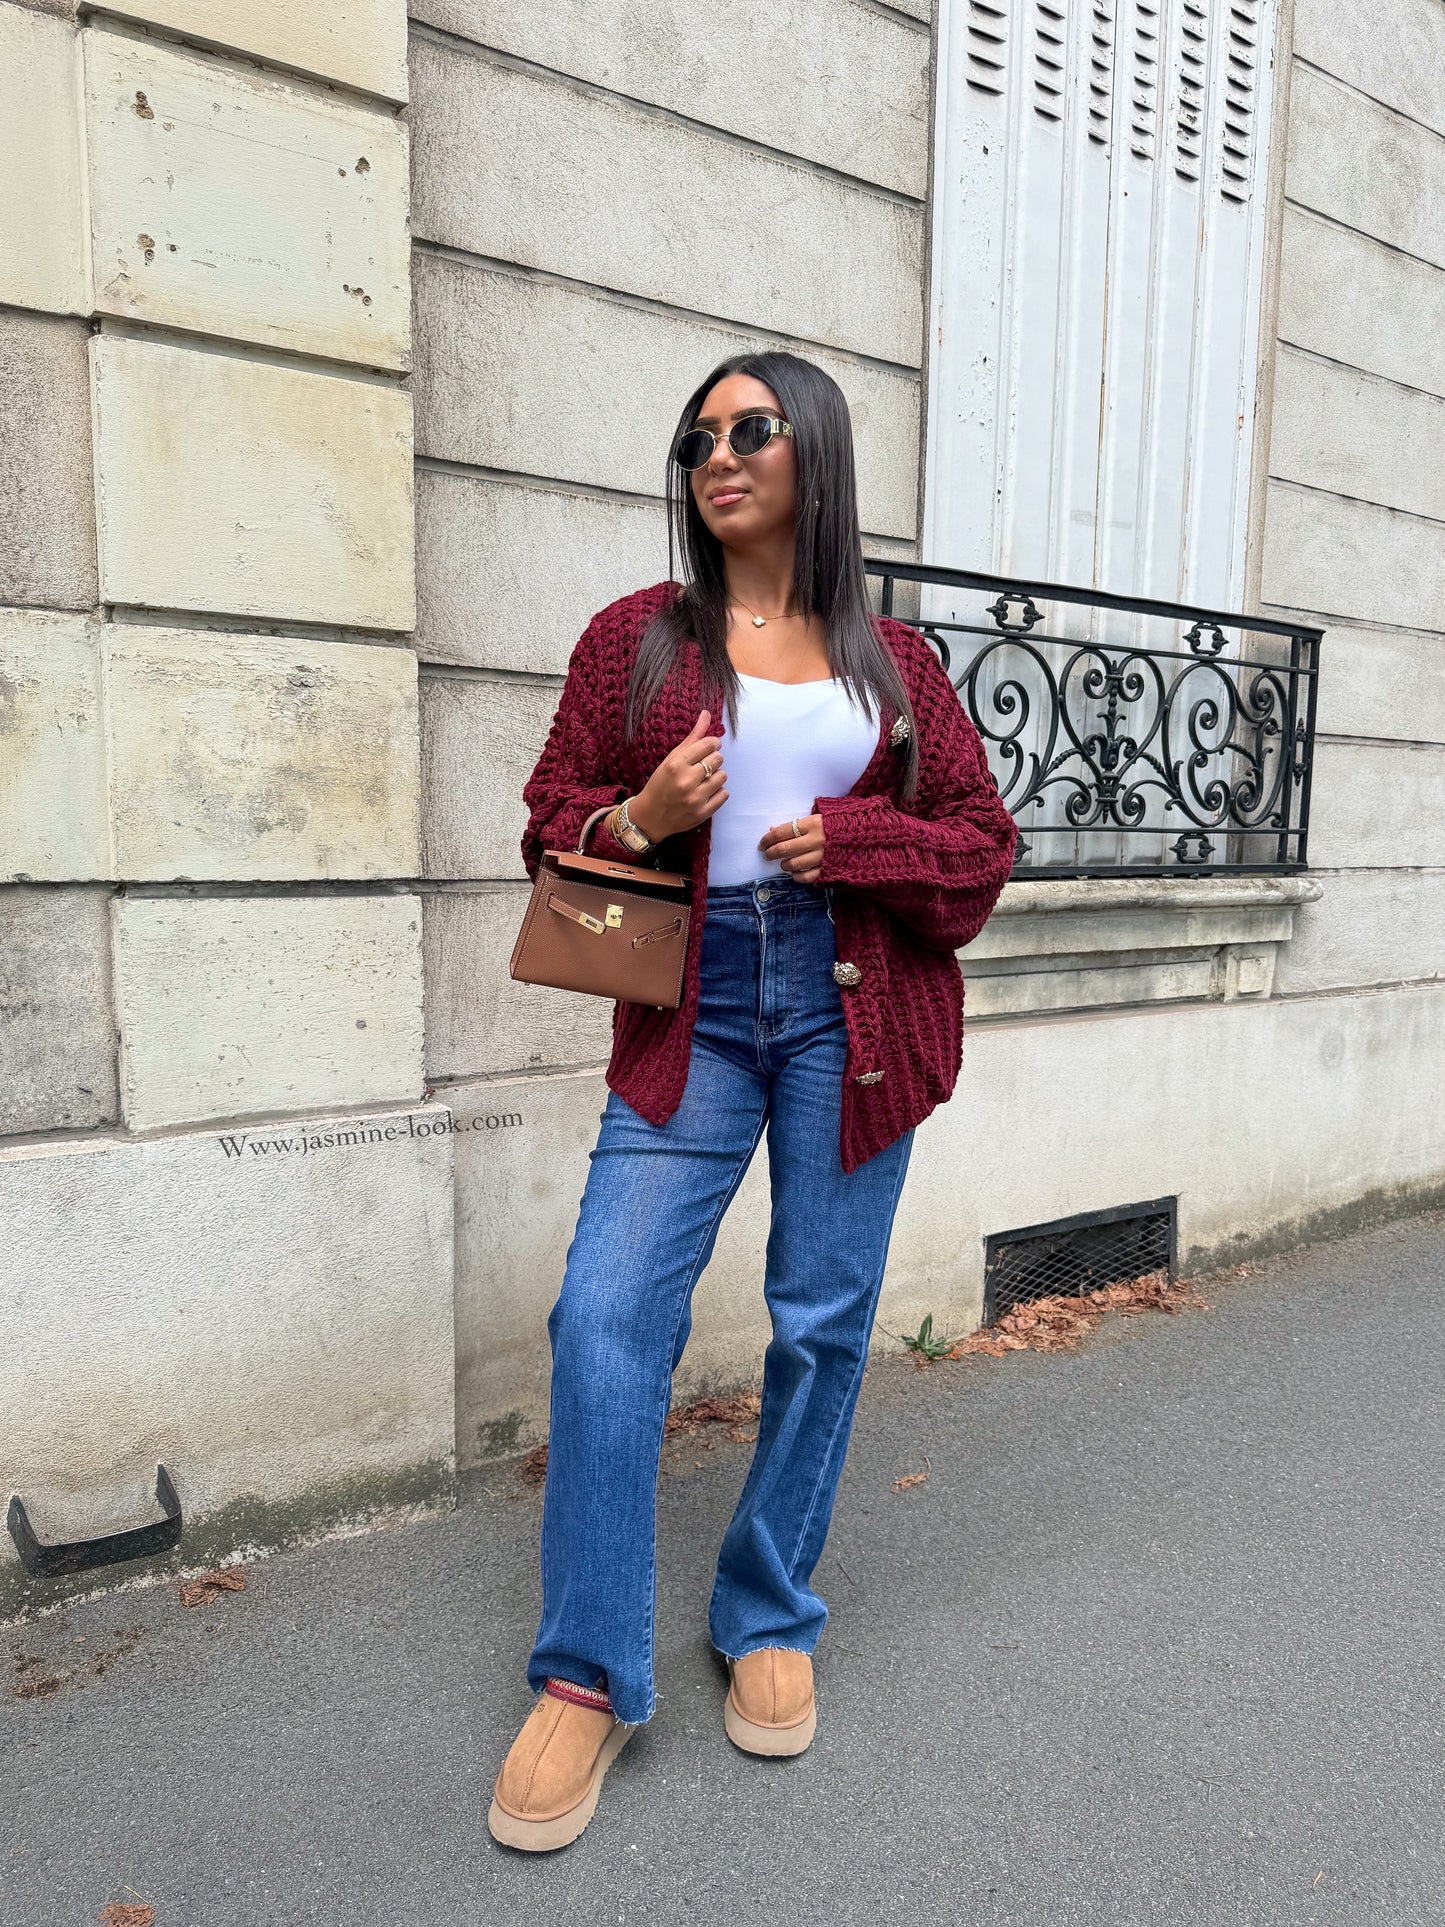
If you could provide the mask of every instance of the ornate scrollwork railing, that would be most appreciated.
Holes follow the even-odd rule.
[[[1296,871],[1305,868],[1320,630],[1290,622],[918,564],[869,560],[864,566],[881,584],[878,608],[915,624],[935,648],[986,744],[1000,794],[1020,825],[1016,876]]]

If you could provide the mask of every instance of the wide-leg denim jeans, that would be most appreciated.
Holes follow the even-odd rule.
[[[654,1127],[609,1091],[549,1332],[552,1352],[551,1423],[541,1538],[543,1613],[527,1676],[535,1691],[552,1675],[607,1689],[619,1719],[642,1724],[654,1714],[655,1493],[671,1381],[691,1327],[690,1296],[765,1128],[768,1136],[772,1211],[763,1290],[771,1318],[758,1435],[750,1470],[720,1550],[708,1619],[713,1646],[731,1657],[772,1645],[813,1652],[827,1618],[826,1604],[809,1583],[831,1520],[913,1134],[911,1130],[846,1175],[839,1160],[839,1120],[846,1042],[830,890],[785,876],[709,889],[699,955],[700,999],[684,1096],[666,1125]]]

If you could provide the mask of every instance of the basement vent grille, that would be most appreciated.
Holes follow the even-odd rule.
[[[994,1234],[986,1238],[984,1324],[989,1326],[1020,1304],[1054,1295],[1081,1296],[1108,1285],[1128,1281],[1162,1269],[1175,1274],[1177,1198],[1169,1197]]]

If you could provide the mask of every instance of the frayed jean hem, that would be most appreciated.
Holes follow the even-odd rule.
[[[737,1660],[751,1653],[768,1650],[782,1650],[798,1652],[810,1657],[816,1651],[816,1645],[807,1647],[783,1643],[775,1640],[768,1640],[746,1648],[736,1653],[731,1653],[714,1643],[714,1650],[726,1659]]]

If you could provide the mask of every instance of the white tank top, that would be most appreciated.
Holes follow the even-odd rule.
[[[712,816],[708,879],[709,886],[748,883],[766,876],[787,876],[777,858],[765,858],[757,843],[768,828],[811,814],[814,797],[847,795],[867,767],[878,744],[880,718],[868,719],[838,678],[788,684],[740,673],[737,733],[728,733],[725,718],[720,729],[728,799]]]

